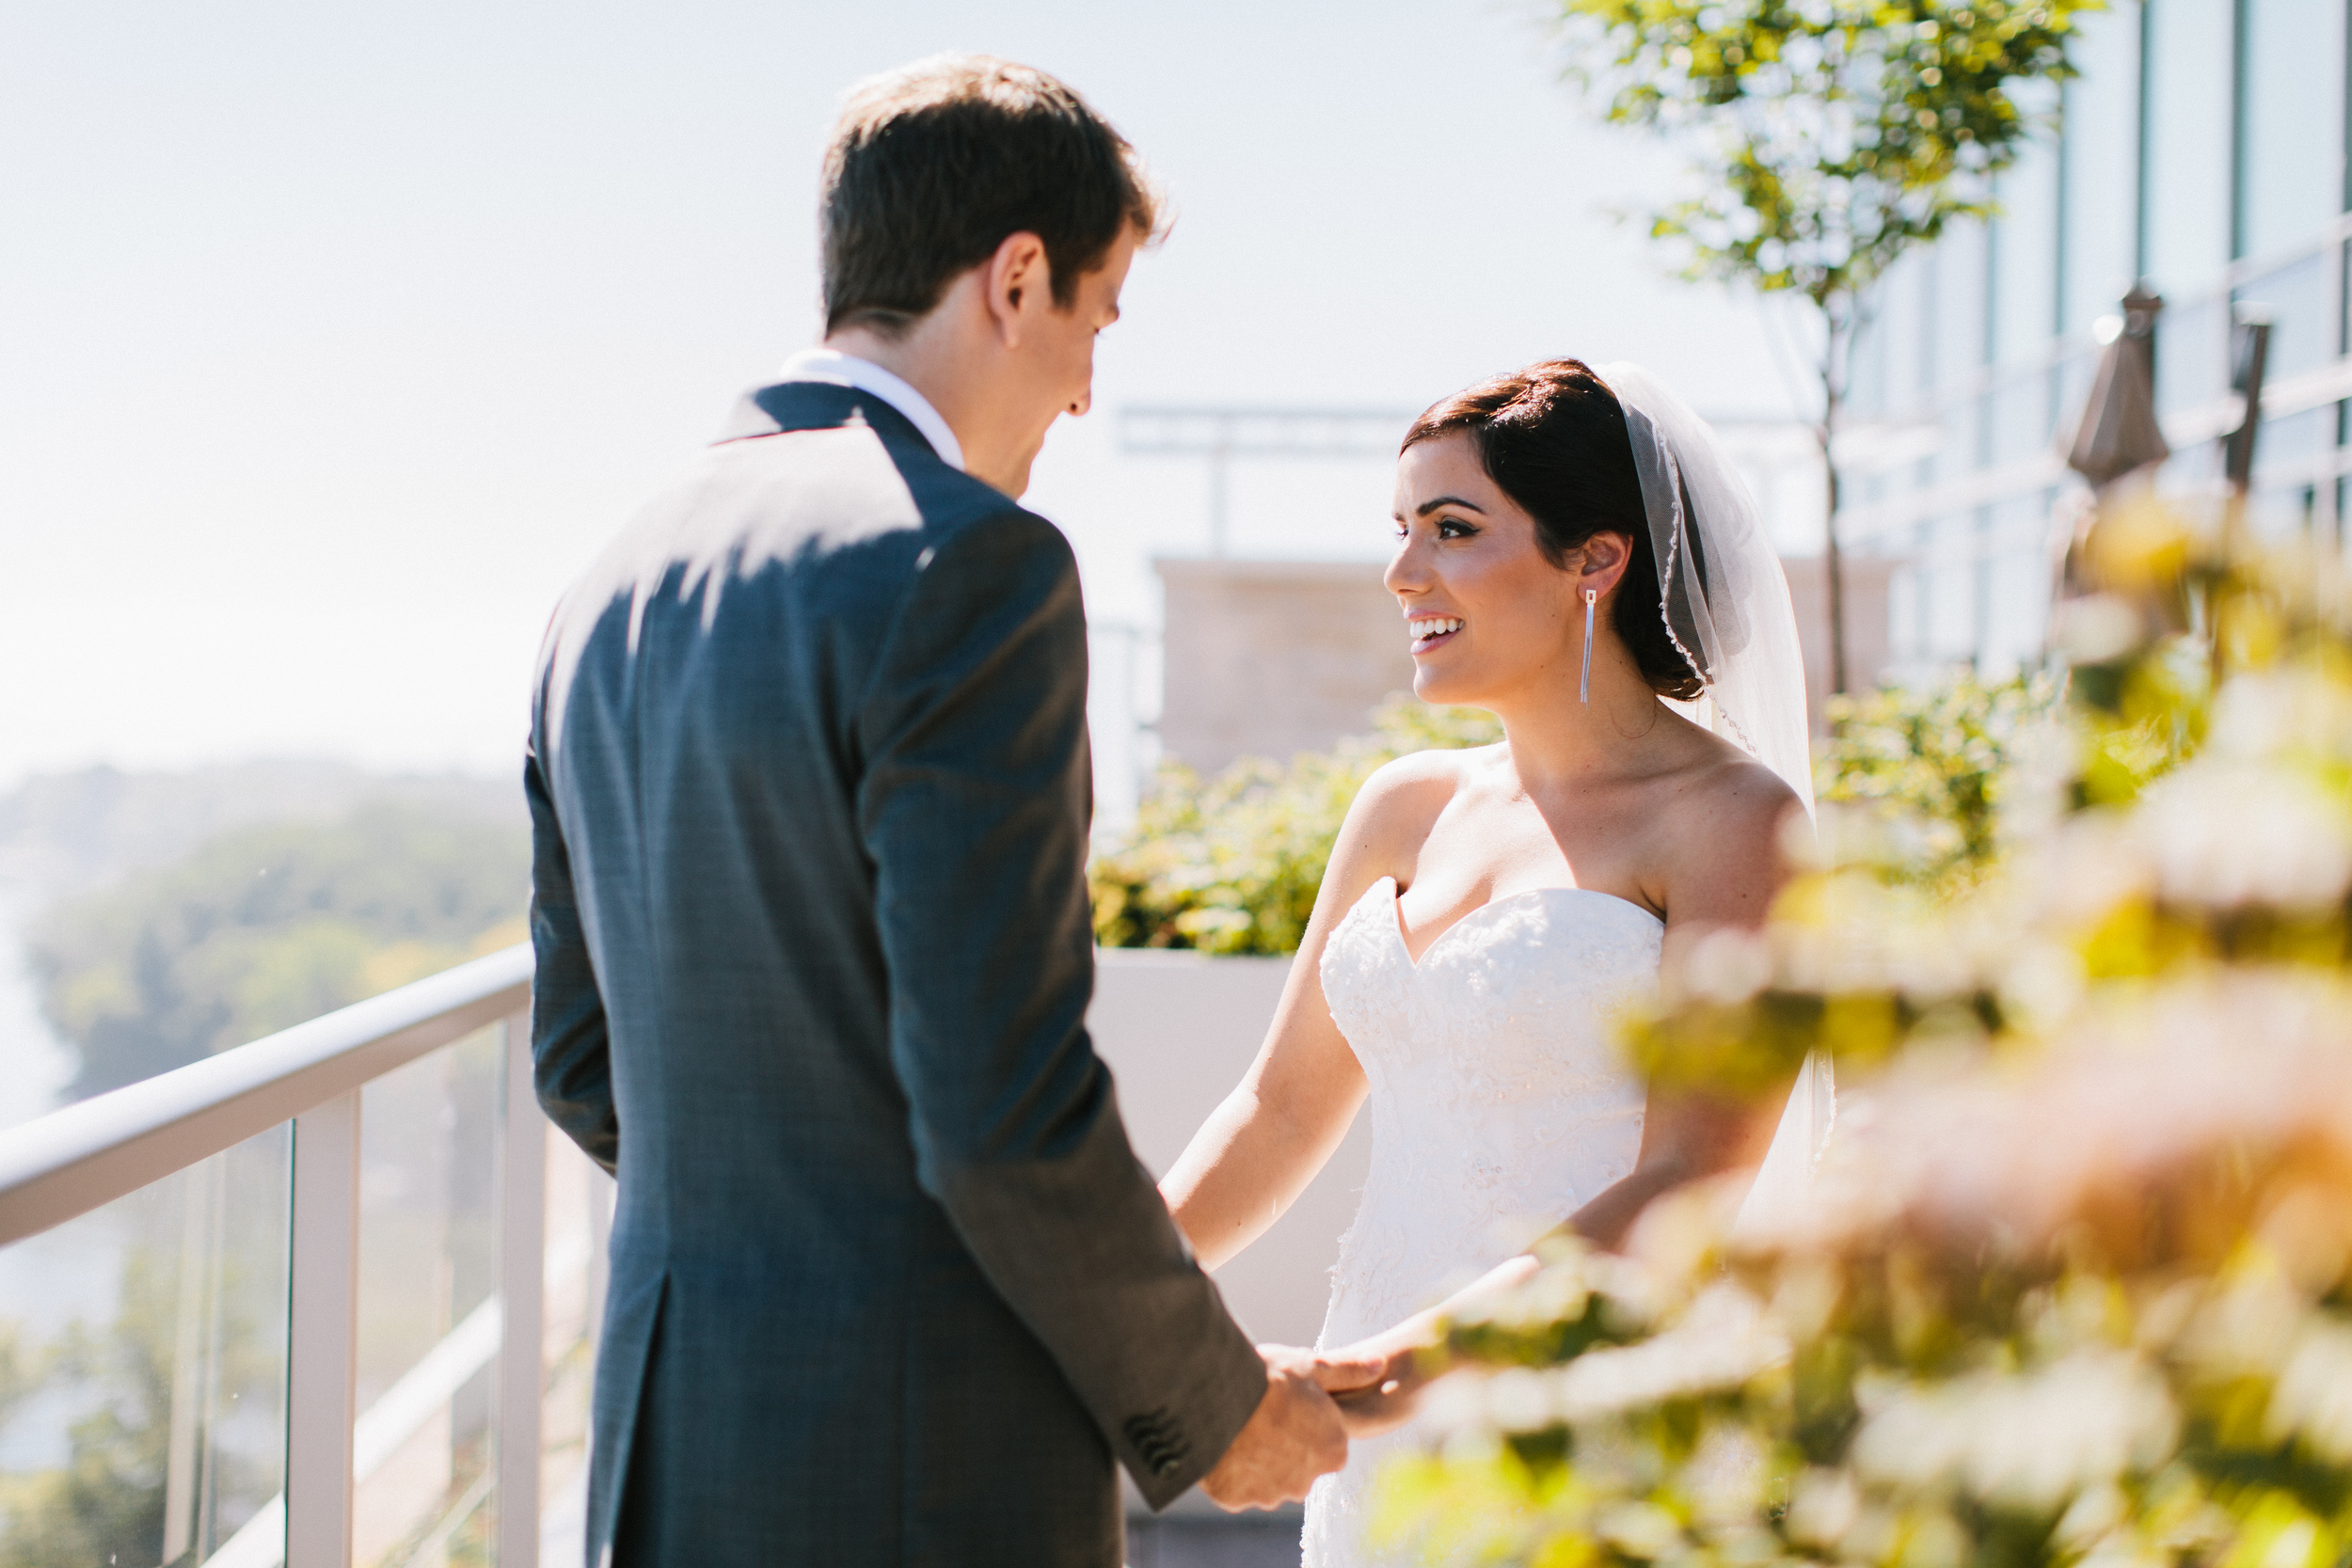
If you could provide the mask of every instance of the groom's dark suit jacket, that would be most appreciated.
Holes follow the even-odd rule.
[[[619,1179],[610,1293],[596,1384],[588,1560],[611,1541],[616,1565],[1117,1564],[1121,1534],[1114,1457],[1157,1507],[1206,1473],[1264,1393],[1263,1368],[1184,1243],[1124,1135],[1109,1076],[1082,1026],[1093,976],[1083,860],[1089,802],[1085,626],[1072,551],[1055,528],[946,464],[887,403],[842,387],[787,383],[754,393],[697,474],[650,506],[562,602],[543,652],[527,781],[535,827],[533,1048],[539,1097],[555,1122]]]

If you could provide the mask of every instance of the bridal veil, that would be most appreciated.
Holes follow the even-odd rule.
[[[1657,378],[1631,363],[1617,362],[1596,369],[1623,409],[1643,492],[1667,631],[1705,685],[1691,715],[1774,769],[1797,795],[1810,819],[1814,807],[1804,665],[1786,578],[1754,501],[1708,424]],[[1835,1080],[1828,1059],[1815,1054],[1803,1065],[1769,1151],[1734,1224],[1735,1232],[1769,1224],[1803,1202],[1836,1117]]]

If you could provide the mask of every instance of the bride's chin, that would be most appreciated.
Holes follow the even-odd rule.
[[[1417,665],[1413,685],[1414,695],[1420,700],[1433,705],[1463,705],[1473,701],[1467,691],[1467,684],[1457,674],[1451,678],[1424,665]]]

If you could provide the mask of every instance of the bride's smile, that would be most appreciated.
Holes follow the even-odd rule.
[[[1417,655],[1432,651],[1448,641],[1463,629],[1465,622],[1459,618],[1421,613],[1407,621],[1412,651]]]

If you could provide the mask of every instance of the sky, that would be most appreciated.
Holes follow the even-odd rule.
[[[1662,257],[1608,211],[1653,200],[1676,177],[1670,150],[1597,123],[1568,86],[1540,7],[1439,0],[1134,7],[1097,0],[830,6],[722,0],[352,6],[242,1],[65,7],[0,0],[0,790],[27,773],[103,762],[146,768],[271,755],[329,756],[398,770],[509,773],[518,763],[534,649],[554,599],[606,539],[714,433],[735,397],[816,337],[815,173],[842,89],[861,76],[947,49],[1004,54],[1062,75],[1135,141],[1178,207],[1175,234],[1130,275],[1122,320],[1100,342],[1094,414],[1056,427],[1025,499],[1070,532],[1095,618],[1150,627],[1159,616],[1150,558],[1205,548],[1205,478],[1191,461],[1121,455],[1114,418],[1120,405],[1178,403],[1418,409],[1452,388],[1539,356],[1641,359],[1716,416],[1778,417],[1789,407],[1758,305],[1668,277]],[[1387,549],[1389,465],[1375,460],[1240,468],[1232,494],[1237,554],[1376,558]]]

